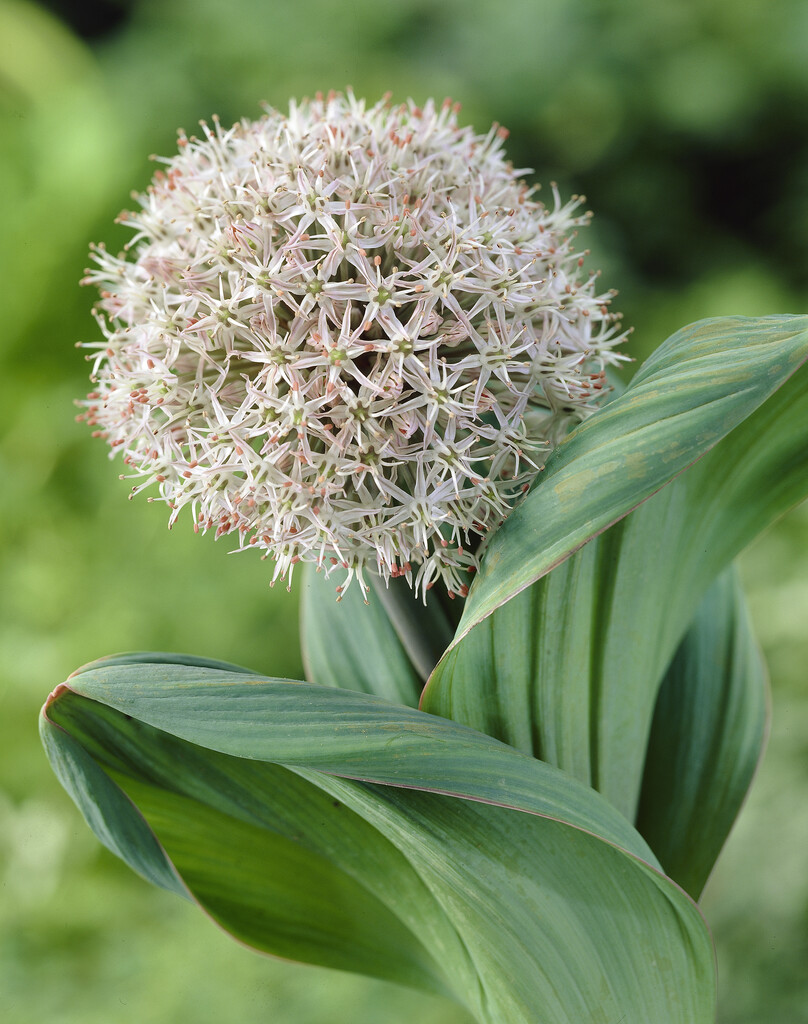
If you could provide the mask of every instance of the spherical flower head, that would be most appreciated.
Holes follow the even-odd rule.
[[[130,467],[134,493],[156,484],[174,519],[189,504],[196,530],[236,535],[240,546],[261,548],[275,559],[274,579],[288,577],[299,560],[339,571],[344,585],[369,570],[386,579],[403,575],[420,594],[441,579],[451,593],[464,594],[487,535],[529,487],[550,449],[571,426],[592,412],[604,390],[604,366],[620,361],[618,319],[609,309],[611,294],[599,294],[576,241],[577,229],[589,221],[578,196],[564,204],[553,186],[551,204],[542,204],[502,153],[506,132],[495,124],[484,136],[457,124],[457,107],[380,102],[371,108],[348,92],[291,104],[288,116],[270,108],[259,121],[244,120],[228,130],[202,123],[203,138],[179,136],[179,151],[154,178],[136,213],[120,215],[136,234],[118,258],[98,246],[87,279],[102,289],[97,318],[105,339],[92,357],[94,387],[82,416]]]

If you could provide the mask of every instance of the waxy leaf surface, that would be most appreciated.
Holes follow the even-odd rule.
[[[466,727],[358,692],[258,677],[240,670],[131,659],[123,665],[110,661],[85,669],[56,690],[43,712],[42,733],[62,779],[101,839],[151,880],[187,892],[230,932],[257,948],[298,959],[353,970],[452,995],[485,1024],[533,1024],[538,1020],[577,1024],[582,1020],[709,1024],[714,1015],[714,966],[708,932],[693,902],[662,873],[644,840],[601,796],[564,773]],[[80,759],[65,759],[66,747],[84,751]]]
[[[554,454],[541,481],[494,538],[479,580],[472,588],[457,637],[431,677],[422,697],[421,708],[470,725],[558,766],[598,789],[631,820],[635,817],[652,717],[661,680],[706,590],[742,548],[777,517],[808,494],[808,369],[797,369],[808,355],[808,317],[710,320],[679,333],[650,358],[625,393],[575,430]],[[561,509],[571,488],[580,498]],[[659,493],[652,493],[678,473]]]
[[[734,570],[726,571],[708,591],[664,678],[657,701],[645,764],[637,825],[672,878],[698,899],[746,795],[762,752],[767,722],[767,688],[765,667],[753,635],[743,595]]]

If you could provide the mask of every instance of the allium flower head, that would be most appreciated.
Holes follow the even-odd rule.
[[[457,124],[454,106],[379,103],[369,108],[349,93],[292,104],[287,116],[270,108],[259,121],[244,120],[228,130],[202,123],[203,138],[179,136],[179,151],[154,178],[136,213],[121,216],[136,231],[124,254],[115,257],[99,245],[86,280],[102,288],[97,318],[105,339],[97,348],[84,418],[123,458],[136,481],[133,493],[155,483],[175,518],[189,504],[196,530],[238,535],[239,546],[263,548],[277,560],[273,579],[286,577],[299,560],[342,571],[343,585],[367,568],[385,578],[402,575],[421,593],[441,578],[451,592],[464,593],[483,536],[503,519],[532,481],[554,442],[596,407],[607,363],[617,363],[618,318],[608,310],[611,294],[597,294],[596,275],[584,273],[575,230],[589,220],[578,197],[543,205],[502,154],[505,131],[495,125],[485,136]]]

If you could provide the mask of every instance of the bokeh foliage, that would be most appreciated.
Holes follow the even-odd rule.
[[[11,1024],[193,1019],[203,1024],[233,1020],[304,1024],[419,1019],[460,1023],[462,1014],[443,1002],[350,976],[269,962],[235,947],[180,902],[148,889],[97,846],[52,778],[36,737],[36,713],[47,686],[77,665],[109,651],[135,648],[184,650],[243,663],[275,675],[300,675],[295,596],[267,589],[267,565],[195,536],[182,518],[169,538],[163,507],[124,500],[128,488],[84,429],[72,423],[72,399],[86,391],[86,367],[72,342],[95,337],[90,294],[77,288],[90,238],[120,246],[127,235],[110,221],[152,174],[147,153],[171,153],[175,129],[217,112],[224,122],[257,114],[260,98],[282,106],[290,96],[349,84],[372,100],[388,89],[398,98],[449,94],[463,102],[465,118],[483,128],[495,118],[510,127],[512,159],[570,191],[584,191],[597,214],[590,243],[607,286],[618,286],[638,357],[688,321],[709,315],[803,312],[808,292],[808,9],[801,0],[508,0],[305,1],[269,4],[256,0],[157,0],[69,6],[0,1],[0,271],[3,299],[0,390],[2,720],[0,818],[0,1011]],[[743,572],[774,682],[773,739],[753,795],[706,895],[706,911],[715,928],[721,973],[723,1024],[807,1023],[808,850],[808,687],[803,672],[808,659],[808,509],[795,512],[746,555]]]

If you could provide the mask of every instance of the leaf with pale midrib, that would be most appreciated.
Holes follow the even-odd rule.
[[[522,515],[509,530],[508,550],[522,550],[525,562],[546,574],[524,590],[502,569],[489,570],[475,605],[463,615],[468,634],[460,634],[431,677],[422,697],[422,709],[463,722],[557,765],[596,788],[633,821],[641,787],[644,759],[658,688],[678,644],[710,583],[758,532],[808,494],[808,372],[804,367],[789,378],[702,458],[628,515],[550,571],[558,552],[547,554],[540,538],[558,527],[539,518],[545,490],[553,490],[553,476],[545,478],[514,515]],[[619,404],[633,392],[632,387],[589,421],[584,438],[558,450],[558,474],[564,476],[564,459],[589,465],[602,446],[598,440],[600,417],[621,413],[628,429],[634,418],[633,407]],[[786,379],[799,354],[808,353],[808,334],[785,330],[784,317],[747,322],[747,333],[757,324],[766,339],[773,319],[779,371]],[[677,401],[698,415],[687,392],[687,378],[672,377],[663,408]],[[743,403],[747,403],[756,374],[764,371],[749,354]],[[613,422],[605,421],[606,447],[613,453],[620,449]],[[664,458],[657,431],[646,464]],[[493,614],[479,621],[473,617],[481,602],[494,605]],[[627,485],[619,475],[613,486],[622,495]],[[630,434],[634,455],[641,430]],[[714,402],[701,415],[710,418],[718,407]],[[676,430],[666,440],[677,450]],[[633,501],[641,494],[647,480],[639,482]],[[707,322],[715,330],[726,321]],[[651,378],[641,370],[640,383]],[[584,505],[575,522],[588,512]]]
[[[657,701],[645,762],[637,825],[670,875],[695,898],[699,897],[741,806],[762,752],[767,720],[766,673],[735,571],[729,570],[709,589],[664,678]]]
[[[259,948],[451,992],[485,1024],[526,1024],[545,1019],[564,1024],[621,1018],[670,1024],[710,1024],[714,1010],[714,968],[709,936],[695,905],[653,866],[654,858],[639,835],[598,795],[557,770],[462,726],[362,694],[196,666],[126,663],[82,670],[47,706],[42,728],[52,752],[65,735],[83,748],[96,776],[77,765],[63,777],[68,787],[98,799],[96,819],[109,807],[110,793],[97,782],[101,772],[139,820],[145,819],[192,894],[225,928]],[[125,835],[118,829],[118,852],[127,858]],[[119,806],[106,827],[121,823]]]

